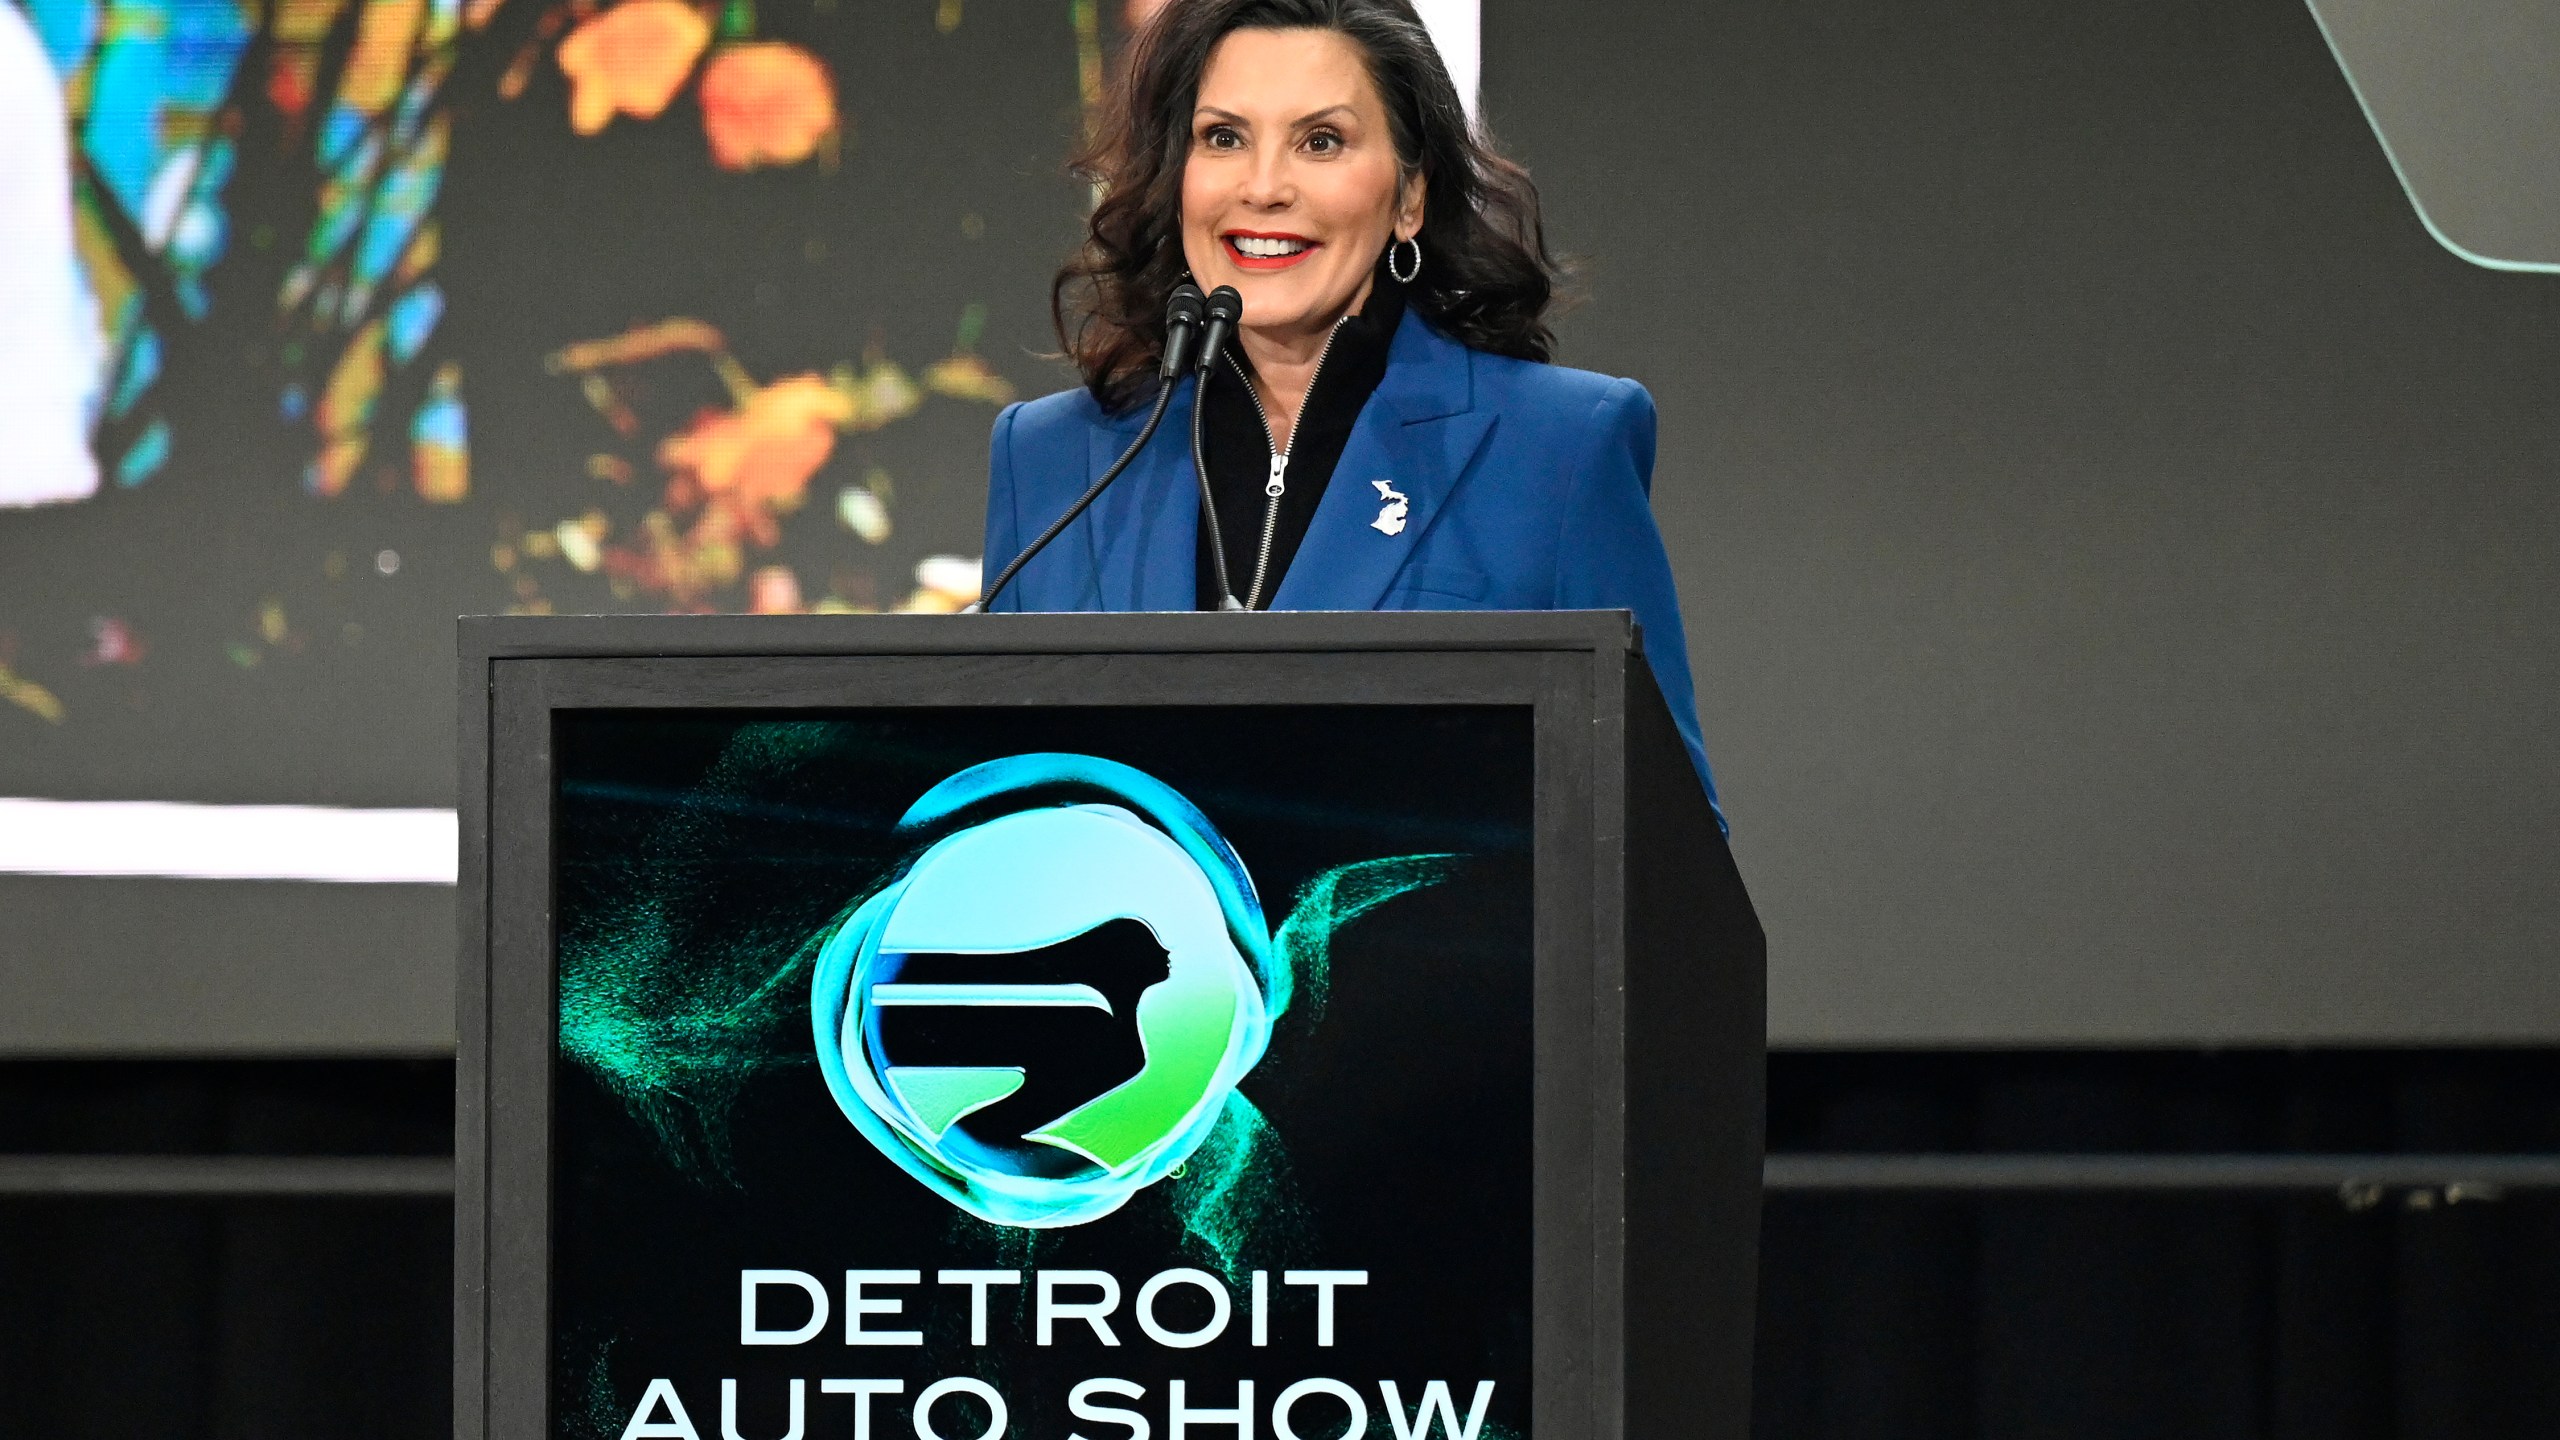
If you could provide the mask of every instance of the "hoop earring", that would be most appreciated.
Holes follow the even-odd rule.
[[[1418,277],[1422,264],[1422,252],[1417,236],[1391,243],[1385,258],[1390,275],[1399,283],[1409,285]],[[1411,263],[1409,269],[1399,269],[1397,251],[1401,246],[1411,246]]]

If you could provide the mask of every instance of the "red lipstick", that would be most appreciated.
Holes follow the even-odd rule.
[[[1293,233],[1231,230],[1221,233],[1219,239],[1232,263],[1248,271],[1276,271],[1290,268],[1304,261],[1321,248],[1321,243]],[[1242,241],[1275,242],[1284,253],[1252,254],[1243,247]],[[1255,246],[1266,251],[1275,247],[1269,242]]]

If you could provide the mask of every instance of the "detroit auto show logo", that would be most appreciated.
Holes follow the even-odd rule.
[[[1248,873],[1202,812],[1170,787],[1129,766],[1081,755],[1035,753],[972,767],[934,786],[899,822],[923,847],[847,919],[820,952],[813,984],[814,1039],[820,1068],[838,1106],[872,1145],[922,1183],[980,1220],[1031,1229],[1078,1225],[1108,1215],[1182,1164],[1206,1139],[1238,1081],[1261,1057],[1269,1036],[1270,937]]]

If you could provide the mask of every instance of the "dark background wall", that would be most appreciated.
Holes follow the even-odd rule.
[[[1560,243],[1587,256],[1590,303],[1565,325],[1566,360],[1645,380],[1664,415],[1655,503],[1680,574],[1706,723],[1743,865],[1772,932],[1772,1037],[1794,1043],[2460,1040],[2547,1036],[2560,1009],[2560,892],[2548,883],[2560,774],[2543,703],[2560,671],[2546,576],[2560,527],[2553,386],[2560,381],[2560,280],[2469,267],[2423,233],[2306,9],[2283,0],[2057,8],[1995,1],[1538,5],[1494,1],[1485,23],[1488,114],[1539,175]]]
[[[1756,1423],[1766,1440],[2186,1440],[2456,1440],[2560,1434],[2560,1208],[2547,1193],[2414,1208],[2400,1195],[2357,1209],[2332,1196],[1869,1197],[1778,1192],[1765,1207]],[[0,1432],[84,1440],[222,1440],[341,1435],[423,1440],[450,1435],[451,1209],[435,1200],[0,1199]],[[1769,1076],[1773,1152],[2545,1152],[2560,1149],[2560,1067],[2547,1052],[1779,1054]],[[0,1154],[108,1151],[189,1154],[442,1153],[450,1147],[450,1068],[440,1063],[0,1063]]]

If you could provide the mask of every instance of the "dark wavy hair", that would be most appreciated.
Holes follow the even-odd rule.
[[[1428,258],[1406,302],[1442,332],[1476,349],[1544,362],[1554,342],[1545,317],[1565,274],[1545,243],[1537,192],[1526,170],[1500,153],[1486,133],[1471,125],[1443,62],[1409,0],[1171,0],[1134,38],[1095,139],[1072,164],[1100,193],[1084,243],[1052,282],[1052,314],[1063,349],[1106,410],[1121,410],[1134,400],[1162,354],[1165,302],[1188,270],[1180,235],[1182,181],[1199,81],[1219,40],[1239,28],[1325,28],[1359,46],[1384,103],[1402,173],[1427,183],[1422,238]]]

